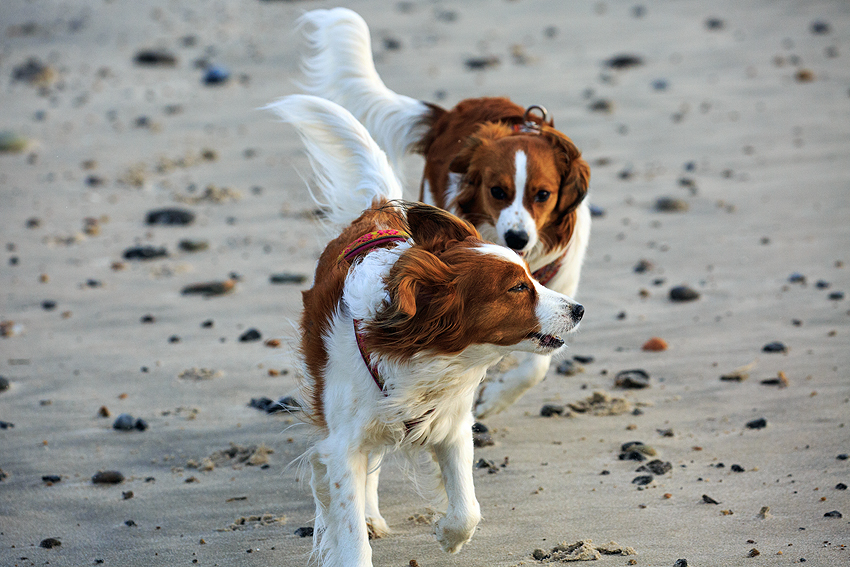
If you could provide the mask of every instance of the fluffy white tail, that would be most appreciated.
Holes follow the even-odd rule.
[[[362,125],[346,110],[333,102],[310,95],[290,95],[265,107],[296,128],[305,146],[313,171],[312,186],[318,194],[314,196],[318,203],[328,209],[328,220],[338,228],[346,226],[374,203],[376,199],[402,199],[401,186],[385,155]]]
[[[304,79],[299,85],[305,92],[331,100],[343,106],[362,122],[380,146],[386,151],[391,163],[400,174],[401,158],[419,142],[427,129],[431,108],[421,101],[393,92],[384,85],[375,68],[372,57],[370,34],[366,22],[356,13],[344,7],[328,10],[315,10],[306,13],[298,19],[298,28],[304,33],[310,52],[302,62]]]

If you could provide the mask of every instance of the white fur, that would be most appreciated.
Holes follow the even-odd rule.
[[[520,251],[525,252],[533,248],[538,240],[537,229],[534,219],[524,204],[524,199],[527,188],[527,156],[524,151],[518,150],[515,155],[515,178],[514,182],[515,194],[512,203],[501,211],[496,224],[496,231],[498,235],[498,243],[506,246],[505,234],[509,231],[525,231],[528,236],[528,243]]]
[[[421,139],[425,131],[421,121],[429,112],[429,107],[421,101],[395,93],[386,87],[375,69],[372,57],[370,33],[367,24],[356,12],[343,8],[316,10],[305,13],[298,21],[298,26],[303,32],[311,52],[304,59],[302,65],[304,79],[299,85],[305,92],[331,100],[343,106],[364,124],[373,137],[386,152],[396,171],[401,175],[401,160],[410,147]]]
[[[319,204],[328,209],[328,219],[336,230],[348,225],[365,209],[369,208],[377,198],[385,198],[390,200],[403,198],[401,186],[386,157],[363,126],[345,109],[329,101],[310,95],[290,95],[264,107],[295,127],[305,146],[313,171],[313,184],[320,194]]]
[[[471,538],[482,516],[473,487],[472,405],[475,392],[488,367],[512,350],[539,351],[541,345],[531,338],[509,347],[476,343],[455,356],[423,351],[405,360],[381,359],[373,352],[370,360],[384,381],[385,395],[377,386],[361,358],[354,329],[355,318],[365,326],[377,318],[390,300],[385,281],[390,269],[412,244],[404,241],[392,247],[372,250],[353,264],[345,278],[342,296],[322,342],[328,357],[323,376],[322,399],[326,426],[305,456],[312,466],[311,486],[316,504],[314,551],[324,565],[365,567],[372,564],[368,535],[382,536],[390,531],[378,508],[377,488],[381,457],[387,449],[428,450],[438,466],[447,503],[445,514],[435,523],[435,537],[446,552],[457,553]],[[333,203],[334,219],[355,218],[377,197],[394,196],[398,186],[381,151],[344,110],[334,104],[306,96],[283,98],[273,109],[287,121],[295,125],[306,144],[321,193]],[[543,333],[556,335],[570,330],[577,322],[572,320],[572,300],[536,284],[539,300],[535,311]],[[494,245],[483,245],[478,252],[524,265],[516,253]]]

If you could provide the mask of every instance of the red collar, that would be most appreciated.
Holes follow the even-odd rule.
[[[339,262],[346,260],[350,262],[359,255],[372,249],[380,245],[393,242],[400,242],[405,241],[410,237],[406,233],[393,229],[377,230],[364,234],[349,244],[338,257]]]
[[[557,258],[552,262],[536,270],[532,273],[532,277],[544,286],[556,276],[560,269],[567,252],[565,249],[564,253]]]

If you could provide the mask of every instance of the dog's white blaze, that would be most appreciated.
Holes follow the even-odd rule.
[[[521,252],[528,252],[537,242],[537,229],[533,217],[523,204],[528,176],[528,159],[524,151],[518,150],[515,155],[515,176],[514,181],[515,195],[511,204],[501,211],[496,226],[500,243],[506,244],[505,234],[509,231],[525,231],[528,236],[528,242]]]

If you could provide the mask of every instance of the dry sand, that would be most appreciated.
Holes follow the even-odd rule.
[[[555,373],[506,412],[487,421],[497,444],[475,452],[496,466],[475,471],[485,521],[458,557],[442,554],[421,517],[427,511],[398,466],[386,467],[380,497],[394,535],[373,543],[375,565],[533,565],[532,551],[587,539],[633,547],[637,556],[601,558],[605,565],[745,565],[850,564],[850,496],[837,485],[850,483],[850,411],[850,302],[829,295],[850,292],[850,3],[836,1],[598,2],[473,0],[466,2],[350,2],[372,25],[378,69],[391,89],[448,106],[468,96],[507,94],[521,104],[544,104],[593,165],[591,202],[605,213],[596,219],[579,296],[588,312],[570,353],[595,357],[572,377]],[[294,392],[293,322],[324,241],[297,170],[307,170],[295,133],[256,108],[296,89],[298,39],[290,30],[301,10],[333,6],[325,2],[5,0],[0,11],[0,129],[16,134],[0,157],[0,317],[9,336],[0,339],[0,374],[10,382],[0,404],[0,565],[304,565],[311,544],[293,532],[312,523],[313,506],[292,462],[305,448],[305,431],[290,417],[247,407],[253,397],[275,398]],[[539,416],[542,405],[580,402],[599,389],[627,399],[640,414]],[[639,462],[618,460],[621,443],[642,440],[673,468],[643,487],[633,484]],[[197,216],[187,227],[147,226],[146,212],[166,206],[185,206]],[[239,279],[230,294],[206,298],[180,294],[187,285],[228,279]],[[614,374],[630,367],[648,371],[650,388],[625,391],[614,388]],[[147,67],[133,63],[138,51],[155,47],[174,55],[175,65]],[[167,248],[167,259],[122,260],[123,251],[138,244]],[[224,65],[232,74],[227,84],[204,86],[204,64]],[[116,431],[111,424],[121,412],[147,421],[146,431]],[[682,283],[700,292],[698,301],[670,302],[668,289]],[[111,469],[124,474],[119,486],[94,485],[91,476]],[[308,275],[306,283],[271,284],[270,275],[283,272]],[[641,65],[617,69],[604,63],[617,55],[638,55]],[[658,212],[658,197],[679,198],[687,211]],[[755,361],[746,381],[720,381],[720,376]],[[210,248],[190,253],[177,247],[182,239],[205,240]],[[653,335],[668,341],[666,352],[640,350]],[[497,57],[499,64],[470,71],[467,59]],[[32,57],[48,68],[27,76],[24,66]],[[263,340],[243,343],[238,337],[255,327]],[[774,340],[787,346],[785,354],[761,351]],[[761,385],[782,371],[789,386]],[[271,449],[246,463],[250,445]],[[642,274],[632,269],[643,258],[654,266]],[[413,188],[420,164],[413,160],[408,171]],[[745,424],[760,417],[767,427],[749,430]],[[282,339],[278,349],[263,345],[272,336]],[[39,547],[50,537],[62,545]]]

